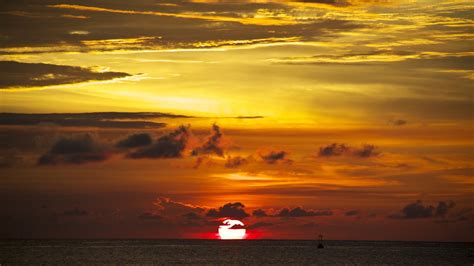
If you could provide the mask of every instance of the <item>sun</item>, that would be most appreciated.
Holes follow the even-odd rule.
[[[246,235],[246,230],[244,227],[244,223],[238,220],[235,220],[227,219],[223,221],[223,224],[218,227],[218,231],[220,239],[225,239],[223,240],[232,239],[244,239]]]

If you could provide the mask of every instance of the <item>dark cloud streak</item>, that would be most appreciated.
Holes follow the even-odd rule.
[[[271,151],[267,152],[263,152],[259,154],[262,160],[267,163],[269,164],[282,163],[290,163],[293,161],[288,158],[288,152],[284,151]]]
[[[333,212],[330,210],[315,210],[317,211],[311,210],[306,210],[300,207],[296,207],[292,209],[285,208],[279,211],[275,216],[280,217],[305,217],[324,216],[332,216]]]
[[[163,113],[146,112],[97,112],[93,113],[56,113],[36,114],[14,113],[0,113],[0,125],[30,126],[47,125],[54,125],[66,127],[90,127],[113,128],[160,128],[165,126],[165,123],[146,121],[158,118],[190,118],[186,116]]]
[[[22,88],[31,87],[38,87],[78,83],[89,81],[111,80],[117,78],[123,78],[132,75],[122,72],[97,72],[89,68],[78,67],[74,66],[58,65],[38,63],[24,63],[13,61],[0,61],[0,89]]]

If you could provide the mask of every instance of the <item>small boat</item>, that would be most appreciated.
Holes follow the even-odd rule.
[[[324,247],[324,245],[322,243],[323,239],[323,235],[321,233],[319,236],[319,242],[317,248],[319,249],[323,249]]]

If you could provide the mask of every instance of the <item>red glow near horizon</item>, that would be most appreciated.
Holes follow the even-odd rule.
[[[221,240],[220,236],[219,236],[218,232],[202,232],[200,233],[196,233],[190,234],[187,236],[188,238],[197,239],[219,240]],[[246,234],[245,235],[244,240],[253,240],[260,239],[264,238],[269,235],[266,231],[266,233],[262,233],[261,231],[257,230],[246,230]]]
[[[270,238],[273,234],[267,230],[263,230],[257,229],[250,230],[247,228],[245,228],[245,233],[243,237],[241,238],[232,238],[232,239],[237,240],[253,240],[265,238]],[[187,235],[188,238],[197,239],[220,240],[226,240],[226,239],[221,237],[219,233],[219,226],[216,231],[202,232],[196,232],[188,234]],[[222,222],[221,226],[225,220],[230,220],[227,218],[223,218],[218,220]],[[231,238],[227,238],[228,239],[231,240]],[[232,230],[234,229],[230,229],[228,230]]]

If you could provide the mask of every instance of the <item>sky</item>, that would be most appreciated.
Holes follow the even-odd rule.
[[[474,241],[473,116],[473,3],[466,0],[296,0],[292,1],[240,0],[138,0],[134,1],[116,0],[23,0],[1,2],[0,14],[0,238],[217,238],[217,227],[224,218],[237,218],[245,223],[249,239],[316,239],[320,233],[327,239],[445,241]]]

